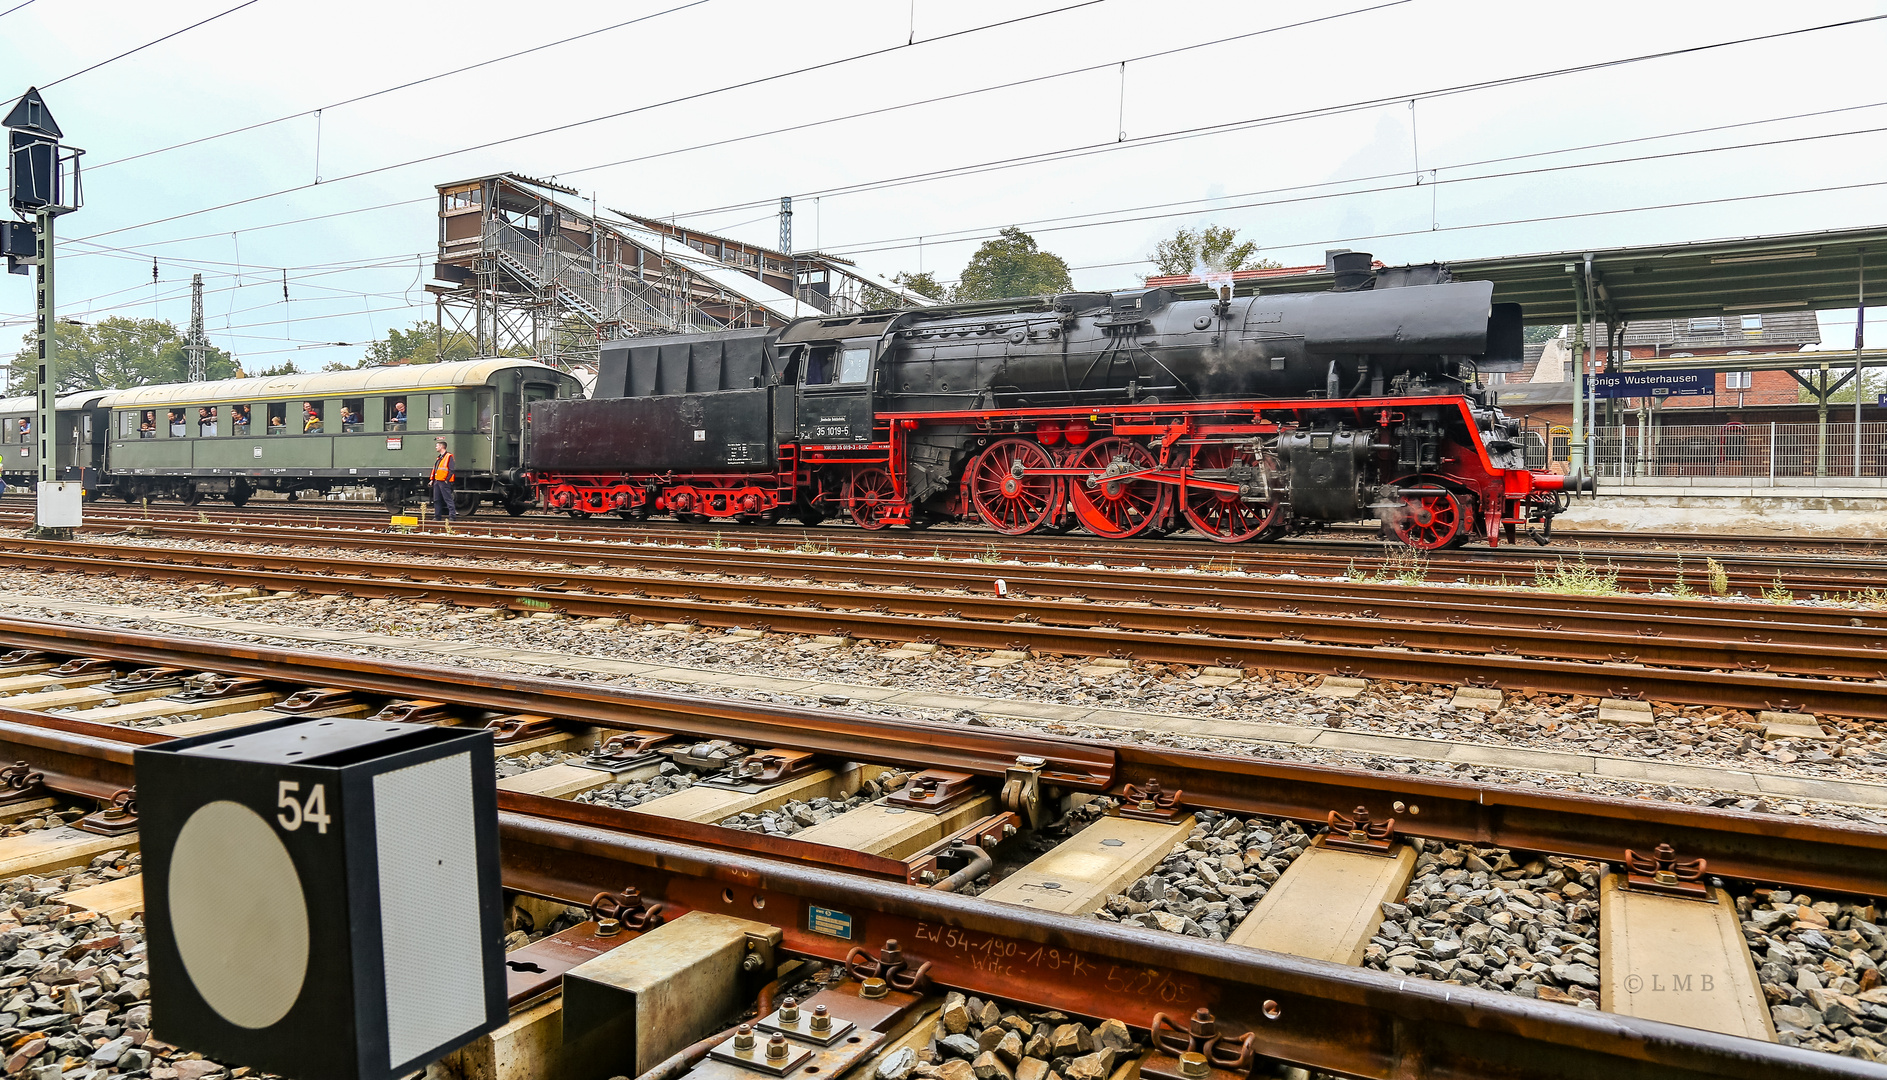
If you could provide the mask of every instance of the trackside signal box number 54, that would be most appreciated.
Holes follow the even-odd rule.
[[[321,835],[327,834],[330,818],[326,811],[326,799],[325,784],[314,783],[304,802],[299,802],[297,796],[300,786],[299,782],[283,780],[278,783],[277,806],[281,808],[275,819],[284,831],[295,832],[305,823],[316,826]]]

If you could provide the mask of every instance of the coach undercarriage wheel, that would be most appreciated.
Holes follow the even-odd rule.
[[[186,506],[195,506],[203,501],[204,493],[190,486],[179,493],[179,500]]]
[[[1264,503],[1247,502],[1237,493],[1206,489],[1187,488],[1184,495],[1183,512],[1188,524],[1196,531],[1218,542],[1239,543],[1256,539],[1268,529],[1274,527],[1280,514],[1280,505],[1275,501]],[[1242,453],[1230,446],[1221,444],[1201,447],[1193,457],[1193,470],[1227,470],[1236,462],[1256,468],[1248,453]]]
[[[1444,493],[1403,494],[1404,509],[1392,523],[1392,529],[1399,540],[1412,547],[1424,550],[1437,550],[1465,542],[1467,535],[1465,516],[1461,502],[1454,494]]]
[[[469,492],[455,492],[454,497],[456,514],[461,517],[468,517],[474,515],[482,502],[480,494]]]
[[[852,475],[846,482],[844,498],[853,519],[861,528],[876,530],[888,527],[890,511],[897,505],[895,486],[889,474],[884,469],[868,468]]]
[[[1131,538],[1160,525],[1171,510],[1171,490],[1154,481],[1132,478],[1131,474],[1155,467],[1153,456],[1145,447],[1122,437],[1108,437],[1089,445],[1072,459],[1069,467],[1090,471],[1094,476],[1074,479],[1069,486],[1078,523],[1091,534],[1112,539]]]
[[[1035,443],[1021,439],[1003,439],[989,446],[970,466],[969,486],[972,503],[985,524],[1001,533],[1019,535],[1034,531],[1046,524],[1063,501],[1060,479],[1054,476],[1028,475],[1028,470],[1046,470],[1054,466],[1047,452]]]

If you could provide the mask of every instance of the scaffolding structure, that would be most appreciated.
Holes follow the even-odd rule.
[[[442,333],[459,332],[472,342],[478,355],[529,355],[566,370],[595,364],[601,342],[634,335],[783,325],[799,317],[860,312],[873,299],[920,305],[929,301],[861,272],[849,261],[815,253],[792,255],[621,211],[585,206],[576,189],[507,172],[438,185],[438,253],[431,285]]]

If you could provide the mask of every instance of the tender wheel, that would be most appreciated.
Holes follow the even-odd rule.
[[[970,465],[967,480],[972,503],[984,523],[996,531],[1011,535],[1021,535],[1037,530],[1047,523],[1062,500],[1060,478],[1051,476],[1025,475],[1026,471],[1052,468],[1054,464],[1048,453],[1035,442],[1011,437],[988,446]]]
[[[1182,510],[1188,524],[1196,531],[1218,542],[1237,543],[1253,540],[1275,525],[1281,511],[1278,503],[1259,504],[1247,502],[1234,493],[1188,488],[1185,492]],[[1255,466],[1249,456],[1224,443],[1201,446],[1194,454],[1192,466],[1195,471],[1226,470],[1236,462]]]
[[[873,530],[885,529],[890,523],[887,519],[891,510],[898,505],[895,486],[889,474],[881,468],[867,468],[854,474],[845,482],[844,497],[853,520],[862,528]]]
[[[1465,515],[1460,501],[1452,493],[1403,495],[1404,509],[1392,523],[1391,527],[1398,539],[1412,547],[1424,550],[1437,550],[1465,541],[1467,534],[1464,524]]]
[[[514,517],[520,516],[532,509],[533,503],[521,501],[506,501],[503,505],[507,514]]]
[[[1071,460],[1070,467],[1090,471],[1095,478],[1076,478],[1068,484],[1078,523],[1091,534],[1112,539],[1136,537],[1164,521],[1171,509],[1171,490],[1163,484],[1122,476],[1150,468],[1156,464],[1149,449],[1122,437],[1106,437],[1087,446]]]

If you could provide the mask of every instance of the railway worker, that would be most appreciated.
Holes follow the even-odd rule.
[[[454,477],[454,459],[444,438],[437,438],[435,444],[437,456],[431,474],[432,495],[436,515],[450,521],[456,521],[456,506],[453,487]]]

